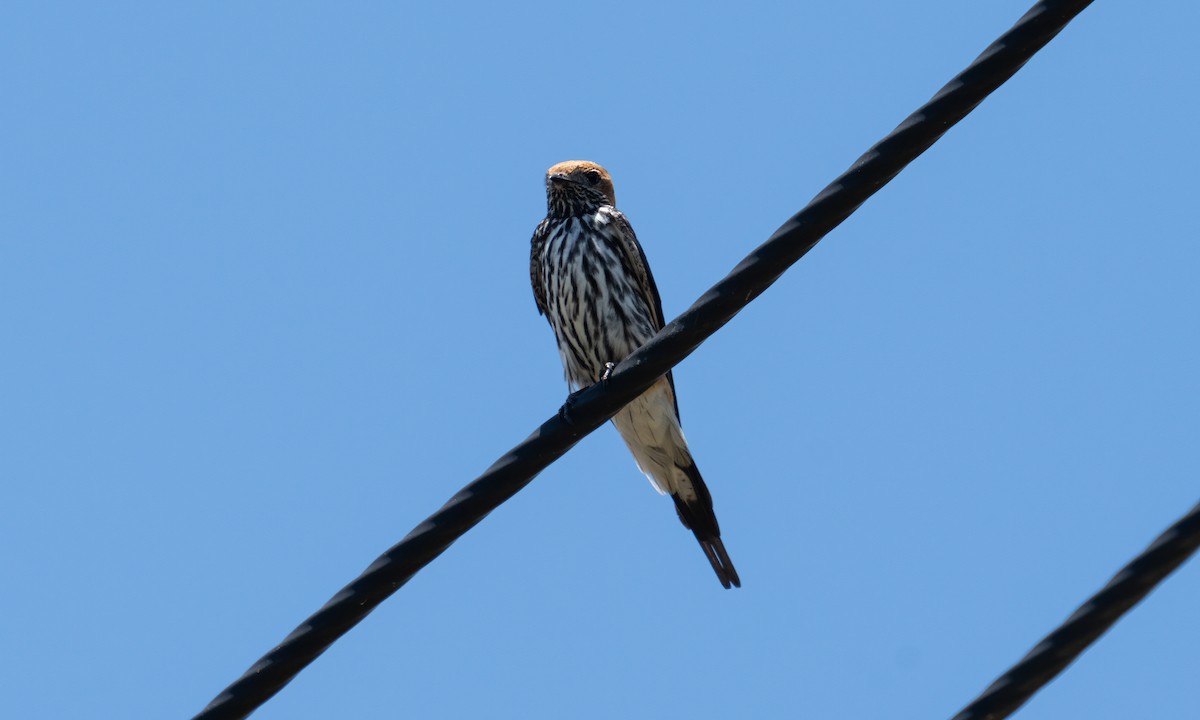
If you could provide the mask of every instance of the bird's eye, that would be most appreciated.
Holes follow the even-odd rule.
[[[591,185],[596,185],[600,183],[601,177],[600,172],[593,170],[589,170],[584,173],[587,180]]]

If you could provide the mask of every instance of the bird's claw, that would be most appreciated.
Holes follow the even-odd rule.
[[[575,424],[570,411],[583,391],[582,389],[570,393],[561,407],[558,412],[559,417],[566,423],[572,426]]]
[[[571,410],[577,401],[579,396],[587,388],[582,388],[570,393],[563,404],[560,408],[558,414],[561,419],[569,425],[575,425],[574,420],[571,416]],[[604,370],[599,380],[601,384],[607,385],[612,372],[616,365],[614,362],[606,362]]]

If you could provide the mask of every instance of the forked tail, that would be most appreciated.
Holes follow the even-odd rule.
[[[694,462],[690,462],[688,467],[681,467],[692,487],[693,493],[680,492],[687,488],[677,488],[671,494],[681,521],[695,536],[724,588],[741,587],[740,579],[731,561],[720,536],[720,530],[713,508],[711,495]]]

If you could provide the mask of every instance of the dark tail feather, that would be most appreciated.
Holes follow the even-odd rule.
[[[695,536],[724,588],[741,587],[741,582],[720,537],[720,531],[713,508],[711,494],[693,462],[689,468],[680,468],[686,473],[697,495],[695,499],[685,500],[677,494],[672,494],[680,520]]]
[[[697,537],[700,544],[721,583],[726,590],[732,587],[741,587],[740,579],[730,559],[720,538],[714,538],[710,540],[704,540]]]

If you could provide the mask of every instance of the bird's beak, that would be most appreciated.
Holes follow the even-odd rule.
[[[554,173],[549,176],[549,180],[553,182],[569,182],[569,178],[566,174],[562,173]]]

